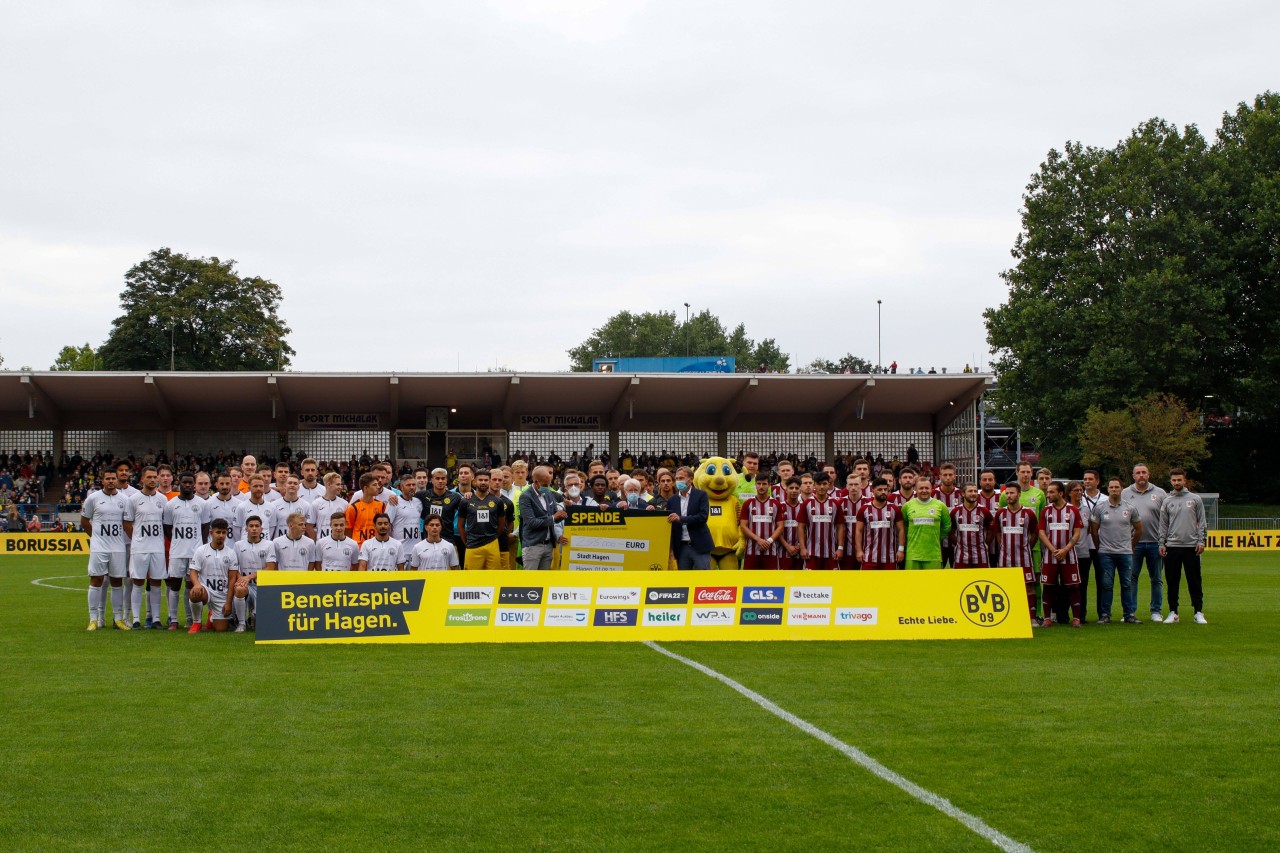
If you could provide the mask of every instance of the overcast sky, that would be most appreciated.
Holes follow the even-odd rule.
[[[156,247],[238,261],[238,270],[279,282],[297,371],[467,371],[502,365],[522,371],[567,370],[567,352],[617,310],[710,310],[756,339],[773,337],[798,365],[848,352],[876,361],[876,298],[883,299],[883,361],[960,370],[968,361],[987,362],[981,311],[1002,301],[1023,188],[1048,151],[1070,139],[1109,147],[1152,115],[1211,132],[1237,103],[1278,85],[1275,43],[1280,7],[1273,2],[1032,3],[670,2],[551,0],[444,3],[0,2],[0,352],[7,368],[47,369],[64,343],[102,343],[118,313],[123,272]]]

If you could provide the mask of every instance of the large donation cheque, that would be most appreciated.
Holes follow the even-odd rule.
[[[692,571],[670,572],[637,571],[263,572],[258,577],[256,636],[260,643],[421,643],[688,640],[844,640],[1029,638],[1031,633],[1021,569],[954,569],[929,571]]]

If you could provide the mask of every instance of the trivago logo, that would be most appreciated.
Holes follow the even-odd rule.
[[[457,604],[482,604],[486,605],[493,603],[494,595],[494,587],[451,587],[448,604],[452,605]]]
[[[640,600],[640,591],[639,587],[627,588],[602,587],[597,590],[596,597],[596,604],[606,605],[613,604],[638,604]]]
[[[597,608],[594,612],[594,626],[619,626],[633,626],[637,625],[638,609],[634,608],[611,609],[605,608]]]
[[[453,608],[446,611],[445,626],[486,626],[490,624],[491,611],[486,608]]]
[[[539,623],[540,609],[532,607],[520,607],[516,608],[497,608],[495,624],[499,626],[530,627],[536,627]]]
[[[835,625],[875,625],[878,621],[878,608],[853,608],[844,607],[835,609]]]
[[[658,627],[668,626],[673,627],[686,625],[687,612],[685,608],[680,607],[656,608],[651,607],[644,610],[643,624]]]
[[[699,587],[695,588],[694,602],[698,604],[709,604],[718,605],[733,604],[737,602],[738,587],[718,586],[716,587]]]
[[[785,588],[780,586],[770,586],[766,587],[743,587],[743,602],[747,604],[782,604],[785,599]]]
[[[556,608],[550,607],[545,610],[544,623],[545,627],[586,627],[589,623],[589,615],[588,610],[579,608]]]
[[[789,589],[788,604],[832,604],[833,588],[829,586],[794,586]]]

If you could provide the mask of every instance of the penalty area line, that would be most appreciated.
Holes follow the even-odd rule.
[[[1005,835],[978,818],[957,807],[947,799],[926,789],[887,767],[857,748],[850,745],[779,706],[767,698],[725,675],[705,665],[667,649],[652,641],[644,641],[645,646],[684,664],[724,684],[770,713],[838,751],[882,780],[897,787],[918,801],[933,808],[954,819],[1002,850],[1011,853],[1034,853],[1032,848]]]
[[[86,592],[88,586],[70,587],[48,583],[46,581],[65,579],[83,578],[83,575],[73,575],[71,576],[58,576],[35,579],[31,583],[45,588],[65,590],[76,592]]]

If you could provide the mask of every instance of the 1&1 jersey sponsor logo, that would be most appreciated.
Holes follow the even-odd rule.
[[[739,624],[746,625],[781,625],[783,620],[783,612],[781,607],[774,608],[762,607],[745,607],[740,610],[739,617]]]
[[[652,605],[683,605],[688,603],[689,591],[688,587],[649,587],[646,591],[645,603]]]
[[[737,602],[738,588],[730,586],[718,586],[716,587],[699,587],[695,588],[694,602],[698,604],[713,604],[718,605],[733,604]]]
[[[617,609],[597,608],[594,612],[593,626],[615,626],[619,627],[628,626],[635,626],[637,622],[638,608],[621,608]]]
[[[493,603],[494,587],[451,587],[448,604],[489,604]]]
[[[686,626],[687,612],[685,607],[649,607],[644,610],[643,624],[650,626],[664,627]]]
[[[743,588],[743,602],[749,604],[753,603],[762,604],[782,604],[785,599],[785,587],[777,586],[758,587],[751,586]]]
[[[505,604],[541,604],[543,595],[543,587],[500,587],[498,601]]]
[[[589,614],[586,608],[568,608],[548,607],[544,614],[544,627],[586,627],[589,623]]]

